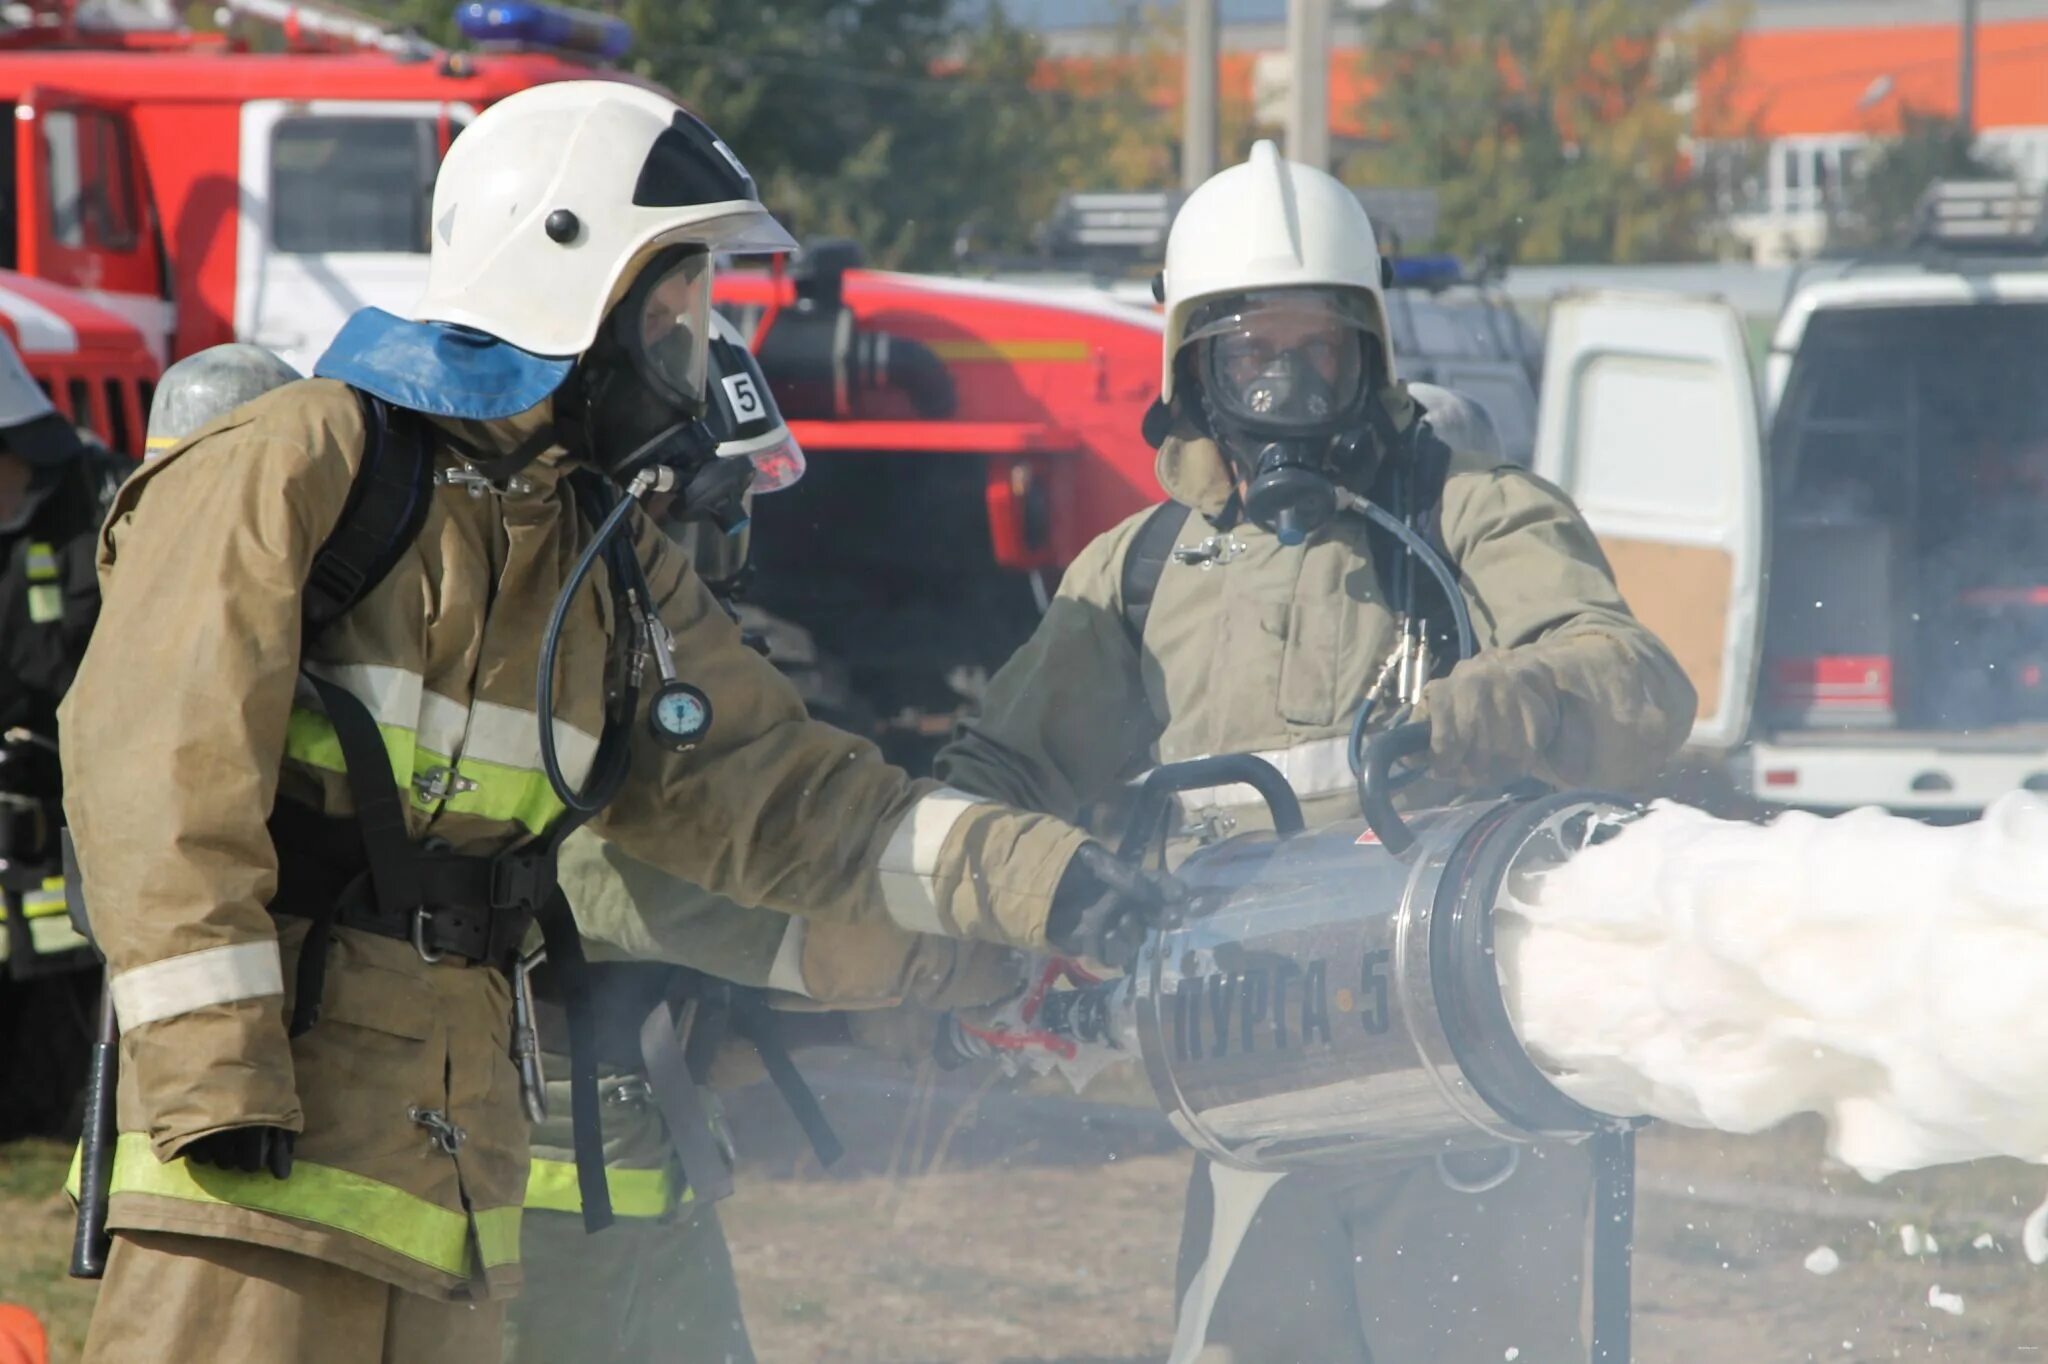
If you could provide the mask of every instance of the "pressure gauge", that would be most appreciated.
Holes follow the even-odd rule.
[[[665,680],[654,697],[649,713],[650,727],[656,739],[670,749],[680,752],[691,749],[701,742],[711,725],[712,714],[710,702],[703,691],[685,682]]]

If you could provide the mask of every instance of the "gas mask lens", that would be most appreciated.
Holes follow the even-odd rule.
[[[1220,416],[1249,430],[1273,434],[1326,433],[1350,419],[1363,395],[1367,338],[1374,332],[1369,305],[1313,292],[1272,290],[1227,301],[1190,329],[1183,345],[1199,345],[1203,387]]]
[[[648,385],[686,410],[699,411],[704,401],[710,326],[712,259],[702,248],[681,248],[657,256],[643,271],[621,313],[629,328],[627,339],[634,364]]]

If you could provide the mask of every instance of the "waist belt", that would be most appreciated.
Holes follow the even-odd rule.
[[[368,868],[364,866],[354,820],[323,816],[281,800],[269,823],[280,861],[278,890],[269,907],[273,914],[312,919],[316,927],[339,926],[411,943],[428,962],[454,957],[473,965],[487,965],[508,973],[551,883],[544,853],[521,850],[490,856],[421,849],[414,854],[421,903],[408,907],[382,904],[376,896]],[[308,949],[302,953],[293,1027],[295,1035],[315,1021],[325,961],[309,968],[307,963],[325,956],[310,934]],[[358,845],[353,860],[346,853],[350,842]]]

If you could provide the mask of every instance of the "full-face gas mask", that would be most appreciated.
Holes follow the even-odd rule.
[[[674,470],[676,484],[686,490],[713,456],[716,441],[701,421],[706,409],[706,380],[711,340],[712,257],[701,246],[678,246],[654,254],[606,318],[598,336],[579,361],[558,395],[557,421],[570,447],[623,487],[642,471],[659,466]]]
[[[735,326],[714,312],[705,422],[716,441],[716,458],[701,468],[682,498],[662,513],[666,525],[691,556],[702,579],[716,591],[738,580],[746,565],[752,496],[783,490],[797,482],[807,469],[804,453],[783,419],[763,371]]]
[[[1194,316],[1181,350],[1209,428],[1233,464],[1241,486],[1245,518],[1272,531],[1283,544],[1299,544],[1330,520],[1338,510],[1337,484],[1360,488],[1370,478],[1375,447],[1366,433],[1368,404],[1385,379],[1377,316],[1365,296],[1321,289],[1259,290],[1217,301]]]

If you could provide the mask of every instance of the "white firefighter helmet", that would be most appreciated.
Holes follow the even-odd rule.
[[[1495,465],[1509,463],[1504,446],[1489,413],[1479,402],[1444,387],[1422,382],[1410,382],[1406,388],[1410,397],[1421,406],[1431,430],[1455,454],[1480,457]]]
[[[1167,242],[1163,274],[1164,334],[1161,399],[1170,403],[1174,395],[1176,360],[1184,345],[1201,337],[1198,315],[1205,306],[1282,291],[1314,290],[1346,308],[1358,326],[1372,334],[1381,356],[1385,381],[1394,377],[1392,351],[1388,341],[1380,256],[1371,222],[1357,197],[1338,180],[1319,169],[1284,159],[1271,140],[1255,143],[1247,161],[1219,172],[1191,193],[1174,219]]]
[[[666,248],[684,248],[643,303],[643,345],[668,348],[674,388],[691,403],[701,401],[708,330],[712,254],[793,251],[795,242],[760,203],[753,180],[737,157],[705,124],[661,94],[619,82],[591,80],[545,84],[515,93],[485,110],[453,143],[436,180],[431,217],[428,278],[415,318],[473,328],[535,355],[567,358],[589,350],[605,318],[652,257]]]
[[[268,392],[303,377],[292,366],[264,347],[247,343],[223,343],[192,354],[165,369],[156,387],[148,416],[145,460],[157,457],[219,417]]]

